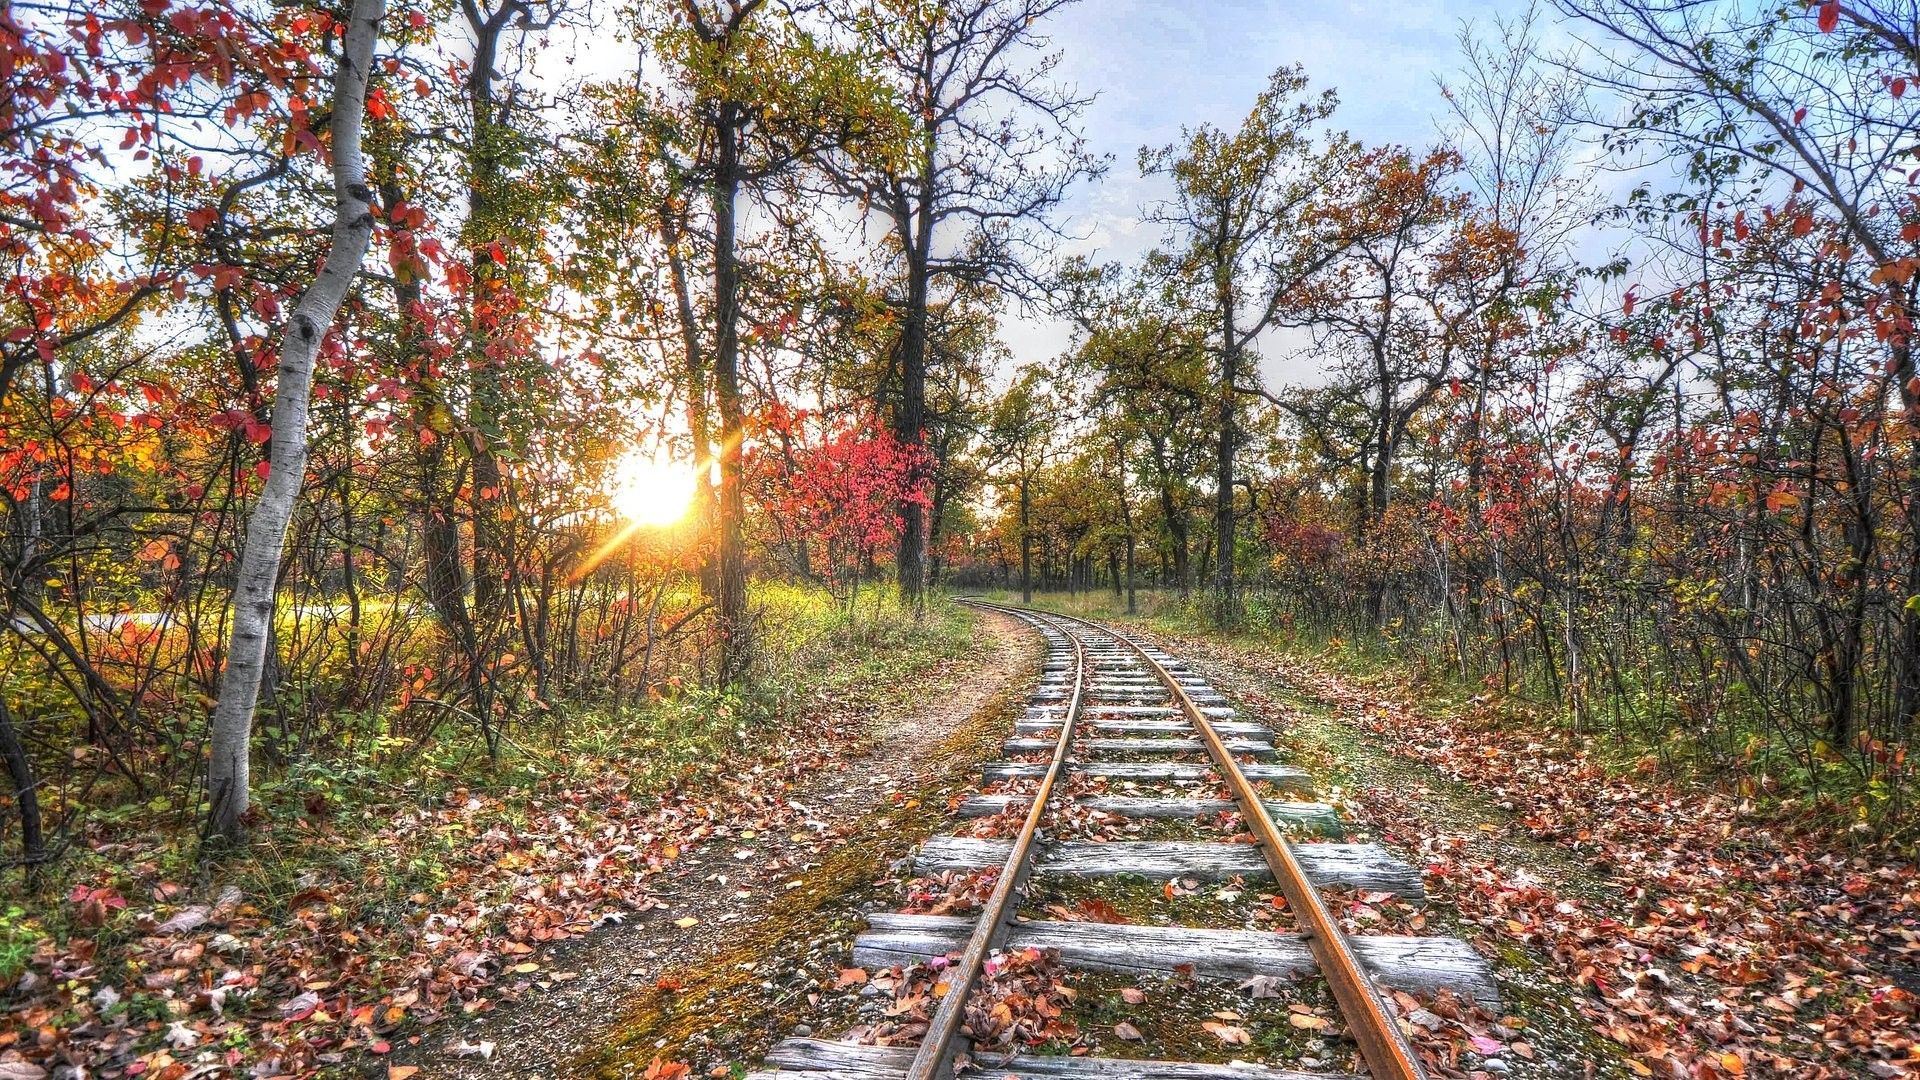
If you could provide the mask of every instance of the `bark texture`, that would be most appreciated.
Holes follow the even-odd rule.
[[[306,470],[308,413],[313,372],[322,341],[359,271],[370,243],[374,222],[362,151],[362,129],[369,74],[386,0],[354,0],[336,76],[330,125],[336,210],[330,246],[320,273],[298,302],[283,335],[271,429],[269,469],[259,500],[249,517],[234,594],[234,615],[218,702],[212,721],[208,779],[213,833],[230,839],[241,835],[249,806],[251,730],[263,679],[274,614],[276,588],[286,533]]]

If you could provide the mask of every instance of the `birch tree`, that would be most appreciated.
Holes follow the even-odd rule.
[[[362,126],[374,51],[385,10],[385,0],[354,0],[335,77],[330,129],[336,209],[330,245],[320,273],[298,302],[282,336],[275,404],[272,411],[268,472],[258,501],[249,518],[233,598],[234,611],[225,667],[211,727],[211,757],[208,774],[213,832],[230,840],[242,834],[249,803],[251,733],[275,611],[275,594],[287,528],[306,472],[309,399],[316,359],[323,341],[362,264],[371,241],[375,221],[362,153]]]

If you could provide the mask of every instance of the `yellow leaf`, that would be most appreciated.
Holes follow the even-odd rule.
[[[675,925],[681,929],[689,928],[697,924],[699,920],[694,917],[688,916],[675,920]]]

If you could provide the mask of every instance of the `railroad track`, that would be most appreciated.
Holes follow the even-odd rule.
[[[964,1029],[967,1004],[997,950],[1051,949],[1068,968],[1096,972],[1233,981],[1322,976],[1368,1073],[1377,1080],[1410,1080],[1427,1077],[1379,987],[1418,993],[1442,990],[1491,1002],[1498,992],[1484,960],[1463,941],[1451,937],[1345,934],[1320,892],[1331,885],[1422,899],[1419,872],[1378,845],[1326,839],[1295,843],[1287,832],[1340,836],[1342,827],[1333,806],[1303,800],[1311,781],[1299,770],[1277,763],[1267,728],[1241,720],[1227,700],[1177,659],[1110,629],[1073,617],[969,601],[1023,619],[1046,637],[1049,652],[1042,677],[1005,748],[1010,758],[983,767],[984,792],[961,803],[961,816],[1021,822],[1013,838],[934,837],[921,847],[914,865],[916,874],[995,870],[992,889],[976,915],[875,914],[854,945],[853,963],[866,968],[904,967],[946,956],[945,989],[917,1048],[871,1046],[809,1038],[788,1038],[768,1053],[766,1070],[748,1080],[945,1080],[963,1060],[985,1076],[1040,1080],[1331,1080],[1348,1075],[1254,1065],[1142,1059],[973,1053]],[[1056,879],[1182,881],[1270,880],[1293,918],[1291,933],[1022,918],[1021,908],[1033,876]],[[1063,841],[1053,838],[1068,811],[1153,823],[1237,820],[1255,843],[1187,840]]]

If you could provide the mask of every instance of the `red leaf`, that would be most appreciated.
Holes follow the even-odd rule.
[[[1840,5],[1838,0],[1825,0],[1819,7],[1818,16],[1818,25],[1821,33],[1830,33],[1837,29],[1840,12]]]

